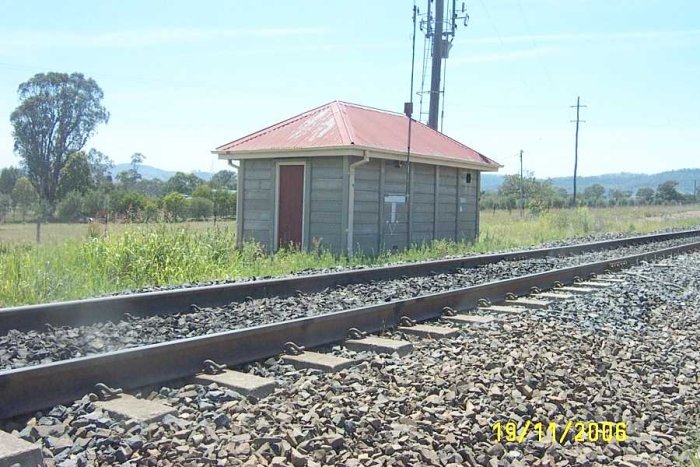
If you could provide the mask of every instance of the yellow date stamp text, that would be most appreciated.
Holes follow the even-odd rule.
[[[542,442],[550,440],[563,445],[568,438],[573,443],[609,443],[613,441],[624,442],[627,438],[627,424],[623,422],[589,422],[568,420],[565,424],[535,422],[527,420],[520,427],[515,421],[497,422],[492,425],[492,431],[496,441],[514,442],[521,443],[534,437],[536,441]]]

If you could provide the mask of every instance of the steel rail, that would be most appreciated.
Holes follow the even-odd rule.
[[[354,327],[367,332],[375,332],[396,326],[404,315],[420,322],[438,317],[446,306],[459,310],[476,307],[479,299],[503,300],[507,292],[522,295],[528,294],[532,287],[549,288],[556,282],[570,283],[578,277],[584,278],[610,270],[615,270],[649,260],[700,249],[700,241],[659,250],[517,277],[464,288],[323,315],[134,348],[103,354],[10,370],[0,371],[0,419],[75,400],[92,391],[96,383],[102,382],[112,386],[132,389],[190,376],[201,370],[204,360],[209,359],[232,366],[267,358],[281,353],[285,342],[293,341],[308,348],[342,341],[346,336],[348,329]]]
[[[403,264],[374,268],[357,269],[332,273],[325,273],[236,283],[194,287],[44,304],[23,306],[0,309],[0,336],[5,334],[11,329],[24,330],[44,330],[47,323],[53,326],[77,326],[122,319],[126,312],[136,316],[152,316],[158,314],[172,314],[189,311],[193,304],[202,307],[220,306],[250,298],[260,298],[289,295],[298,292],[311,293],[333,287],[366,282],[427,275],[462,268],[471,268],[496,262],[560,256],[603,250],[618,247],[700,236],[700,230],[688,230],[677,232],[656,234],[550,248],[471,256],[433,261]]]

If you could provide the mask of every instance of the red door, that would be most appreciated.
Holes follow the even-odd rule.
[[[291,243],[295,247],[300,247],[302,243],[303,208],[304,182],[304,165],[279,165],[279,193],[278,216],[278,243],[279,247],[288,247]]]

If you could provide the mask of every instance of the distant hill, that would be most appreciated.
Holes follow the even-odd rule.
[[[649,187],[655,189],[662,183],[669,180],[674,180],[679,183],[677,190],[683,193],[693,193],[695,180],[700,187],[700,169],[681,169],[653,174],[641,174],[625,173],[607,174],[577,178],[577,188],[582,191],[586,188],[596,183],[604,186],[606,190],[615,189],[636,193],[637,189],[644,187]],[[497,191],[505,176],[497,174],[483,174],[482,179],[482,191]],[[572,191],[573,177],[556,177],[551,179],[554,186],[563,188],[570,192]]]
[[[146,165],[141,165],[139,168],[139,172],[144,179],[158,179],[165,181],[174,175],[177,171],[169,171]],[[113,177],[118,173],[124,171],[128,171],[132,166],[126,162],[121,164],[116,164],[111,173]],[[210,180],[214,173],[199,171],[193,171],[193,173],[200,178],[206,181]]]

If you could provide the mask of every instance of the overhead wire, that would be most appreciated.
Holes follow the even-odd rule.
[[[447,60],[443,60],[442,88],[441,92],[442,96],[441,117],[440,126],[440,132],[444,133],[443,129],[444,123],[444,117],[446,102],[445,94],[446,84],[446,78]]]
[[[518,0],[518,6],[526,28],[526,33],[528,36],[532,45],[532,51],[536,52],[539,47],[531,31],[527,14],[522,6],[521,0]],[[546,63],[539,54],[535,53],[536,56],[542,67],[540,68],[542,69],[550,87],[550,89],[554,87],[554,84],[552,80]]]
[[[505,51],[505,44],[498,28],[491,15],[490,11],[487,6],[484,0],[479,0],[482,6],[486,15],[487,19],[491,25],[491,26],[497,37],[500,45]],[[530,95],[534,95],[534,90],[532,86],[527,78],[527,75],[519,74],[518,75],[520,78],[522,83],[529,89]]]
[[[424,113],[423,112],[423,105],[426,73],[427,71],[428,56],[427,52],[429,47],[431,44],[427,31],[424,36],[423,55],[423,60],[421,82],[421,87],[418,93],[420,97],[419,100],[419,110],[418,121],[422,121]],[[426,28],[430,28],[430,18],[426,12]]]

